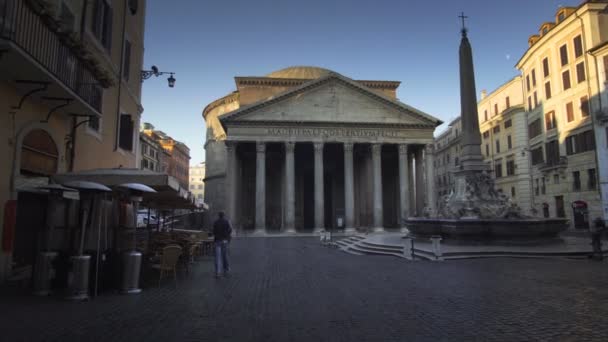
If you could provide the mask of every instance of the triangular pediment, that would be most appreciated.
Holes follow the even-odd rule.
[[[298,123],[361,124],[377,124],[412,126],[436,127],[441,124],[440,120],[407,105],[371,90],[343,76],[336,74],[331,74],[325,77],[308,82],[299,87],[265,100],[237,110],[220,118],[223,124],[252,122],[252,124],[263,122],[273,123],[286,122]]]

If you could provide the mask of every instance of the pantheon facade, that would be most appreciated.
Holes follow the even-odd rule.
[[[206,155],[205,201],[210,207],[209,224],[222,209],[238,231],[256,234],[273,233],[313,233],[320,230],[344,229],[346,233],[369,229],[380,231],[386,228],[401,228],[407,216],[419,216],[434,202],[432,149],[434,129],[443,122],[399,101],[395,94],[400,82],[390,81],[354,80],[329,70],[315,67],[290,67],[259,77],[234,77],[237,90],[209,104],[202,112],[207,124],[205,149]]]

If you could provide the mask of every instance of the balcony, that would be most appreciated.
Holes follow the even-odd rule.
[[[543,172],[544,173],[548,173],[554,171],[563,171],[568,165],[568,160],[566,156],[560,156],[558,160],[552,161],[550,160],[538,166],[539,171]]]
[[[23,96],[22,101],[27,97],[47,104],[51,107],[62,108],[62,112],[80,115],[99,116],[101,111],[102,88],[109,85],[108,80],[101,76],[104,72],[100,68],[96,68],[91,55],[87,56],[83,49],[69,42],[77,42],[74,32],[63,31],[54,18],[46,12],[42,5],[36,5],[37,1],[27,0],[0,0],[0,80],[13,83],[18,92]],[[51,115],[52,109],[47,116]]]

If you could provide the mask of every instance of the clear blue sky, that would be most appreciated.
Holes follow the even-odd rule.
[[[448,122],[459,114],[458,52],[460,23],[458,16],[462,10],[468,17],[469,38],[473,47],[478,95],[482,89],[492,90],[519,73],[514,66],[526,49],[528,36],[537,32],[542,22],[554,20],[554,15],[559,6],[578,6],[582,0],[439,0],[431,1],[377,0],[203,0],[183,0],[177,1],[147,0],[144,67],[157,65],[161,71],[175,71],[177,81],[174,89],[167,88],[166,78],[148,79],[143,86],[144,120],[191,147],[191,165],[204,160],[205,123],[200,113],[208,103],[236,89],[233,76],[260,76],[288,66],[307,65],[324,67],[354,79],[402,81],[398,94],[399,100]]]

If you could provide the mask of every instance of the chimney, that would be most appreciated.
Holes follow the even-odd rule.
[[[487,92],[485,89],[481,91],[481,100],[485,99],[487,96]]]

